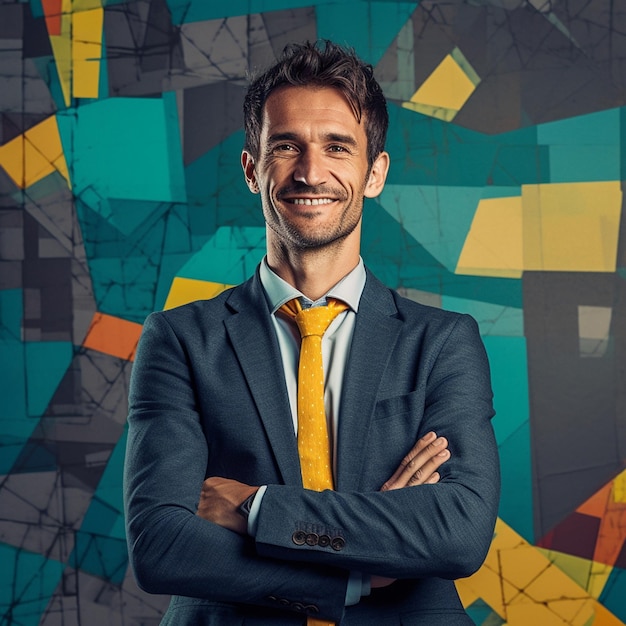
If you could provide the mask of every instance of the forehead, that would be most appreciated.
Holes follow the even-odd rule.
[[[351,106],[343,94],[337,89],[330,87],[300,86],[282,86],[271,92],[266,101],[263,110],[263,122],[262,133],[266,135],[287,130],[291,127],[321,127],[340,126],[346,131],[350,131],[364,136],[363,117],[358,121]]]

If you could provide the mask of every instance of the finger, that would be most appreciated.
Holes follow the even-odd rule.
[[[414,486],[426,483],[443,463],[448,460],[450,456],[450,452],[447,449],[442,451],[430,459],[411,476],[407,479],[406,486]]]
[[[423,482],[432,472],[426,471],[433,466],[427,466],[429,460],[436,457],[447,449],[448,441],[443,437],[437,437],[424,447],[422,447],[413,456],[413,450],[404,458],[402,463],[396,476],[392,483],[399,488],[406,486],[415,478],[422,479],[418,482]],[[446,456],[443,460],[447,460]],[[441,464],[440,462],[436,467]]]
[[[403,460],[398,468],[392,476],[385,484],[395,483],[400,477],[405,469],[418,454],[436,439],[436,433],[431,431],[419,439]]]
[[[406,455],[397,471],[383,486],[381,490],[397,489],[424,483],[428,480],[433,471],[449,458],[449,453],[447,449],[448,441],[442,437],[433,439],[430,432]],[[426,444],[427,440],[431,442]]]
[[[424,482],[424,484],[434,484],[440,481],[440,476],[439,472],[433,472],[429,479]]]

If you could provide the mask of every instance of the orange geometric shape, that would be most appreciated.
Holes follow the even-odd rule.
[[[42,0],[42,5],[49,37],[50,36],[57,36],[61,35],[61,24],[62,0]]]
[[[612,484],[610,481],[575,510],[578,512],[587,515],[602,518],[606,512],[611,494]]]
[[[97,351],[130,361],[134,360],[136,349],[143,325],[119,318],[101,313],[95,313],[83,343],[83,347]]]

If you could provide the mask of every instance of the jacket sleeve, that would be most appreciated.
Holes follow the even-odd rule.
[[[424,390],[407,395],[424,397],[424,402],[410,415],[401,417],[418,423],[420,436],[431,430],[448,438],[451,458],[439,468],[442,478],[438,484],[409,487],[393,491],[336,492],[328,491],[318,493],[282,485],[268,486],[259,512],[256,545],[258,553],[264,556],[322,564],[397,578],[441,577],[453,579],[470,575],[483,563],[491,541],[497,513],[500,481],[497,448],[491,422],[494,413],[487,357],[474,320],[468,316],[457,316],[433,358],[419,357]],[[364,450],[366,467],[385,448],[385,440],[383,435]],[[407,440],[405,453],[416,442]],[[389,477],[380,476],[380,485]]]
[[[124,478],[125,508],[130,561],[139,586],[147,592],[186,596],[309,612],[318,612],[320,617],[338,620],[343,612],[348,573],[340,568],[290,562],[257,554],[253,539],[241,536],[196,516],[197,505],[207,466],[207,443],[197,408],[197,399],[191,365],[185,349],[163,315],[154,314],[146,320],[133,368],[129,398],[128,434]]]

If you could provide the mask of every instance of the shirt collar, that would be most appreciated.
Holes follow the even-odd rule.
[[[299,291],[281,278],[269,268],[265,256],[260,265],[260,279],[263,287],[272,313],[276,312],[283,304],[295,298],[300,298],[304,307],[325,304],[326,298],[334,297],[348,304],[353,311],[357,312],[360,299],[366,280],[366,274],[363,261],[360,257],[356,267],[327,292],[321,299],[313,302]]]

